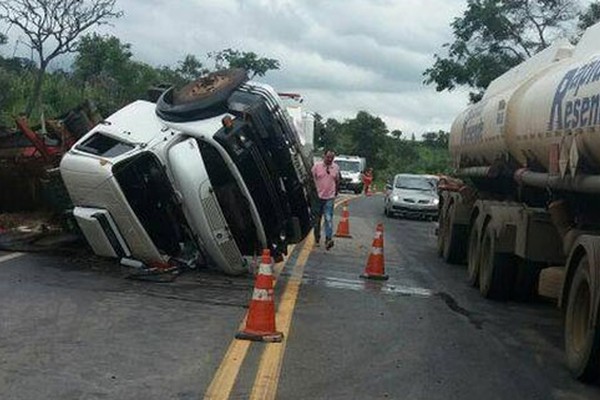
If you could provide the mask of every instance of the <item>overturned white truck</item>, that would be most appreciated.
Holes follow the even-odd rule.
[[[178,90],[172,88],[164,92],[157,102],[137,101],[117,111],[79,140],[64,157],[60,166],[61,174],[75,207],[73,212],[78,224],[95,253],[102,256],[136,259],[151,266],[176,262],[213,264],[230,275],[248,272],[248,257],[268,247],[278,259],[287,251],[287,244],[301,241],[311,229],[313,219],[311,211],[316,195],[307,159],[303,154],[298,134],[274,90],[267,85],[248,81],[244,70],[234,69],[210,74]]]

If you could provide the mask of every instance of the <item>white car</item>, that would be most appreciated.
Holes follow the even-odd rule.
[[[386,186],[386,192],[384,200],[384,212],[386,216],[414,217],[432,220],[438,218],[438,213],[439,197],[437,191],[437,184],[439,177],[432,175],[404,174],[399,174],[394,177],[393,181]]]

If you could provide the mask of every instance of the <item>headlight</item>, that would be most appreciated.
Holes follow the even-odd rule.
[[[401,198],[397,195],[394,195],[392,198],[392,199],[394,202],[398,202],[400,199]]]
[[[432,202],[434,205],[438,205],[439,204],[439,200],[440,199],[436,198],[432,200]]]

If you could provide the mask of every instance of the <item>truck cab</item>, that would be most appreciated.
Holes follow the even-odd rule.
[[[247,258],[258,253],[264,248],[271,248],[276,258],[286,253],[287,244],[302,240],[310,230],[312,203],[316,196],[306,161],[302,154],[297,135],[279,104],[276,94],[270,87],[252,82],[240,82],[207,112],[206,104],[195,112],[181,113],[166,91],[158,102],[137,101],[118,111],[83,137],[61,161],[61,174],[75,206],[74,215],[89,243],[97,254],[112,257],[131,257],[149,264],[166,263],[179,258],[214,264],[227,274],[239,274],[248,271]]]

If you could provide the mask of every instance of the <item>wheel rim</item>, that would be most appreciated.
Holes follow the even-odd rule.
[[[581,280],[576,289],[575,287],[576,292],[572,304],[569,304],[571,318],[570,319],[570,327],[569,331],[571,335],[571,344],[574,351],[580,354],[586,345],[589,332],[589,315],[591,306],[590,297],[591,292],[587,280]]]

